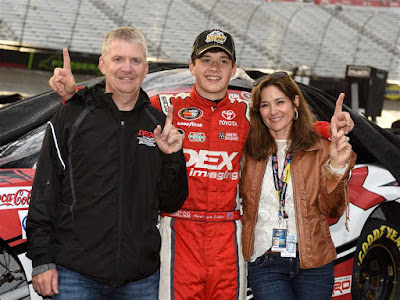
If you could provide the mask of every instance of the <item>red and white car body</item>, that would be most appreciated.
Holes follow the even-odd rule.
[[[400,251],[400,232],[398,233],[395,228],[388,227],[386,224],[382,223],[379,229],[372,230],[367,235],[367,239],[362,241],[361,248],[357,246],[365,225],[371,217],[386,219],[383,213],[378,212],[388,203],[392,201],[391,209],[397,210],[397,214],[400,215],[400,187],[393,176],[385,169],[375,165],[359,164],[352,171],[350,180],[348,185],[350,202],[349,211],[348,230],[346,230],[345,223],[345,215],[338,220],[331,220],[330,230],[332,238],[337,249],[337,259],[335,263],[335,282],[333,294],[333,298],[337,300],[343,300],[352,299],[351,292],[353,281],[353,269],[354,261],[358,262],[362,261],[375,239],[385,234],[395,243]]]
[[[31,284],[26,284],[31,282],[32,263],[26,256],[26,234],[25,227],[28,211],[32,185],[35,172],[35,169],[0,169],[0,241],[8,246],[7,253],[2,249],[0,256],[0,299],[24,299],[31,296],[31,299],[42,299],[34,291]]]

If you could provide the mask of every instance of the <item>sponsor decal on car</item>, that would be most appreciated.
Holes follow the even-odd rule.
[[[154,133],[149,131],[140,129],[138,132],[137,138],[139,142],[138,144],[140,145],[142,144],[151,147],[155,147],[156,145],[154,137]]]
[[[192,142],[203,142],[206,140],[206,136],[205,133],[199,132],[190,132],[188,136],[189,140]]]
[[[30,200],[31,194],[31,187],[20,187],[16,186],[18,187],[12,187],[4,188],[0,189],[0,210],[4,209],[17,208],[28,208]]]
[[[342,296],[343,295],[352,293],[351,292],[352,278],[349,274],[348,276],[336,277],[335,279],[332,297]]]
[[[179,110],[178,115],[181,119],[188,120],[190,120],[189,121],[198,119],[203,116],[203,112],[201,109],[193,107],[189,108],[181,108],[183,109]]]
[[[26,232],[26,224],[28,212],[28,210],[19,210],[18,213],[21,224],[22,234],[22,239],[27,239]]]
[[[396,85],[392,84],[394,85],[387,85],[386,87],[385,94],[385,98],[389,100],[400,100],[400,85]]]

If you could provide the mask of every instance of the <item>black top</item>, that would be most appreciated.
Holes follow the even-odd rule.
[[[86,88],[78,92],[53,118],[47,129],[39,159],[33,187],[27,223],[28,247],[28,257],[33,260],[33,267],[49,263],[55,263],[107,285],[119,285],[125,282],[138,280],[153,274],[159,267],[160,234],[155,226],[159,210],[172,211],[178,210],[187,196],[188,190],[184,155],[182,151],[168,155],[161,152],[154,141],[153,132],[157,124],[164,125],[165,115],[151,106],[147,94],[142,90],[133,111],[121,113],[112,99],[111,94],[104,94],[104,86],[97,85],[92,88]]]

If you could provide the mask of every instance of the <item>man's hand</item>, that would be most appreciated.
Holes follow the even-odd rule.
[[[65,47],[63,50],[63,68],[54,68],[54,75],[50,78],[49,83],[50,87],[66,100],[69,100],[75,93],[77,89],[75,82],[74,77],[71,70],[70,61],[68,50]]]
[[[354,127],[354,123],[349,113],[347,112],[343,112],[342,110],[343,102],[345,95],[344,93],[341,93],[338,98],[335,109],[334,114],[331,119],[331,123],[329,128],[331,136],[333,135],[333,127],[335,127],[336,132],[343,130],[345,135],[347,135]]]
[[[58,275],[56,269],[54,268],[34,276],[32,278],[33,287],[37,293],[43,296],[51,296],[59,293],[58,288]]]
[[[177,129],[172,125],[173,117],[173,106],[171,105],[168,110],[168,111],[165,123],[164,128],[161,133],[161,126],[157,125],[156,129],[154,131],[154,137],[158,147],[163,153],[170,154],[179,151],[182,147],[183,139],[183,135],[179,133]]]

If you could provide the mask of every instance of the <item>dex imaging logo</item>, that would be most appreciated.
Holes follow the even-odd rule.
[[[139,146],[140,144],[145,145],[151,147],[155,147],[156,145],[154,137],[154,133],[149,131],[140,129],[137,136]]]

